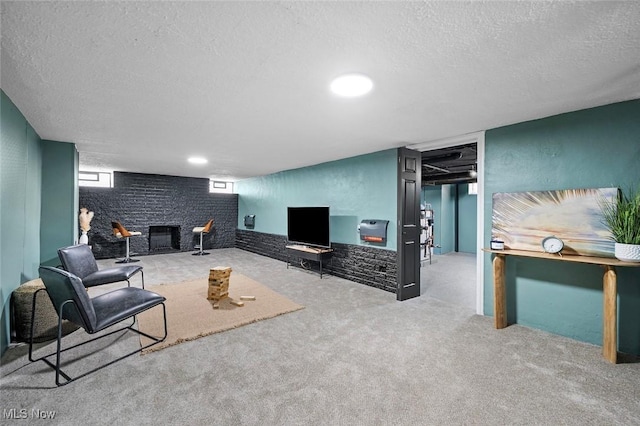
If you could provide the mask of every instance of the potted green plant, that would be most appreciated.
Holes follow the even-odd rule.
[[[640,262],[640,189],[634,190],[632,188],[627,194],[620,190],[617,199],[603,202],[601,206],[604,222],[611,232],[611,237],[615,243],[615,257],[623,261]]]

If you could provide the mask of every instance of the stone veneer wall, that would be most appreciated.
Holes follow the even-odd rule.
[[[397,252],[366,246],[332,243],[334,251],[331,261],[326,263],[323,268],[324,272],[356,282],[395,293],[397,289]],[[287,262],[287,256],[285,248],[287,244],[286,236],[236,229],[236,247],[241,249]],[[318,271],[318,262],[308,262],[313,270]],[[294,266],[298,262],[292,258]]]
[[[235,247],[235,243],[238,211],[238,194],[209,193],[209,179],[122,172],[114,172],[114,188],[79,187],[79,205],[93,211],[94,215],[88,237],[96,258],[111,258],[125,256],[125,242],[113,235],[111,221],[119,220],[129,231],[141,231],[143,235],[130,238],[130,250],[140,255],[149,254],[149,235],[148,231],[150,226],[180,226],[180,251],[191,251],[199,241],[199,236],[193,234],[192,229],[197,226],[203,226],[210,218],[214,219],[213,232],[204,236],[204,249]]]

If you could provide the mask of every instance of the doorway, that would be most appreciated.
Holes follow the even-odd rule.
[[[426,295],[451,304],[472,310],[479,314],[483,314],[483,284],[484,258],[482,250],[484,239],[483,188],[484,132],[480,132],[440,141],[429,142],[408,147],[422,152],[422,187],[421,206],[422,228],[429,227],[427,233],[421,236],[422,249],[421,254],[421,295]]]

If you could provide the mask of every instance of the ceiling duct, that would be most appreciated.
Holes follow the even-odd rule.
[[[449,171],[445,169],[429,164],[425,163],[423,163],[422,166],[424,168],[428,168],[432,170],[435,170],[446,173],[449,173]]]
[[[473,183],[477,182],[477,178],[456,178],[458,179],[453,179],[433,180],[422,182],[422,187],[429,186],[433,186],[450,184],[454,184]]]
[[[444,154],[429,155],[429,151],[425,153],[423,153],[422,158],[423,163],[438,163],[455,161],[460,159],[464,156],[462,152],[455,152]]]
[[[435,175],[431,175],[428,180],[432,181],[443,180],[467,179],[475,180],[477,178],[472,175],[470,171],[463,171],[465,172],[445,173]]]

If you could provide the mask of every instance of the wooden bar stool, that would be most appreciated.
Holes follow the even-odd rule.
[[[196,252],[192,254],[201,256],[211,254],[203,251],[203,235],[208,234],[211,230],[214,220],[210,219],[203,227],[194,227],[192,231],[195,234],[199,234],[200,241],[199,245],[194,247],[200,249]]]
[[[126,242],[126,254],[124,258],[115,262],[117,263],[125,263],[138,262],[140,259],[133,259],[129,256],[131,256],[130,249],[129,238],[133,236],[141,236],[143,232],[135,231],[129,231],[118,221],[113,221],[112,226],[114,235],[118,238],[124,238]]]

